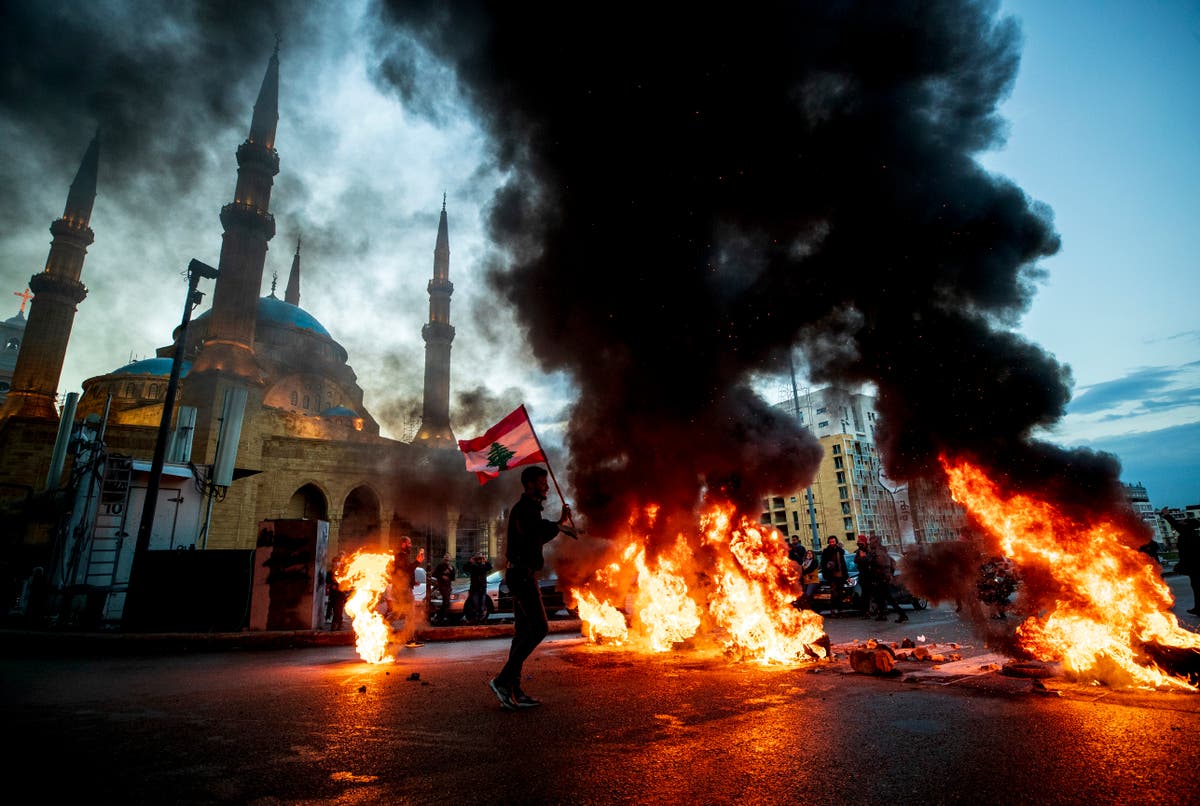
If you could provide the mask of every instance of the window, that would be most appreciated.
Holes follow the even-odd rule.
[[[838,471],[836,474],[836,480],[838,484],[846,484],[846,475],[844,471]]]
[[[850,512],[850,505],[846,502],[842,502],[841,505],[842,514],[847,516]]]
[[[792,511],[793,521],[793,525],[795,529],[799,530],[800,526],[799,521],[799,515],[798,511]]]
[[[843,457],[839,456],[834,456],[834,465],[835,469],[842,469],[844,466],[844,462]]]
[[[158,395],[158,386],[155,384],[150,384],[148,390],[148,397],[150,398],[157,399]]]
[[[821,407],[816,409],[816,413],[819,414],[823,414],[827,413],[827,407]]]
[[[6,340],[5,345],[5,351],[13,351],[18,350],[20,344],[20,340],[15,337],[11,337]]]
[[[771,516],[769,512],[763,512],[760,517],[760,523],[768,526],[771,522]]]
[[[776,497],[772,499],[772,508],[780,508],[784,506],[784,501],[782,497]]]
[[[848,498],[848,491],[847,487],[838,487],[839,494],[839,498],[844,500]]]
[[[785,511],[776,511],[774,519],[776,523],[782,523],[786,524],[786,520],[787,520]]]
[[[290,399],[291,405],[295,406],[299,406],[299,396],[297,391],[293,390],[290,394]]]
[[[829,423],[829,421],[825,420],[827,421],[820,421],[818,424],[818,428],[823,428],[828,427]]]
[[[851,517],[845,517],[843,520],[843,527],[848,530],[853,529],[853,521]]]
[[[835,457],[841,454],[841,445],[834,445],[832,449],[832,453]]]

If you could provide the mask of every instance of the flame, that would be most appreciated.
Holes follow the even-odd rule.
[[[652,559],[648,558],[648,536],[635,533],[636,515],[630,517],[630,532],[617,560],[600,569],[584,587],[570,591],[591,640],[629,646],[640,651],[667,652],[707,629],[729,655],[762,663],[789,663],[826,656],[819,643],[824,637],[823,622],[819,615],[792,606],[800,591],[798,568],[788,559],[784,543],[773,529],[763,529],[744,517],[735,523],[733,507],[715,504],[702,514],[696,535],[678,534],[674,542]],[[651,506],[642,513],[647,523],[653,524],[659,508]],[[612,600],[622,600],[630,618]]]
[[[386,552],[375,552],[363,549],[349,556],[333,570],[339,584],[350,589],[345,606],[346,613],[350,615],[356,636],[356,649],[361,658],[368,663],[379,664],[391,663],[395,659],[386,651],[392,635],[391,627],[380,612],[379,608],[390,581],[393,563],[393,554]]]
[[[942,457],[952,494],[999,543],[1002,553],[1014,562],[1021,573],[1035,573],[1055,581],[1059,586],[1055,599],[1045,610],[1026,619],[1016,630],[1020,646],[1040,661],[1061,661],[1064,671],[1076,679],[1129,687],[1197,689],[1158,667],[1151,654],[1155,646],[1200,651],[1200,636],[1181,627],[1171,610],[1174,598],[1151,559],[1130,546],[1134,542],[1118,524],[1105,520],[1090,524],[1076,522],[1049,503],[1027,495],[1002,496],[996,484],[979,468],[967,462],[952,463]]]

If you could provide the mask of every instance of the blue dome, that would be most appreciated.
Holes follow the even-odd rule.
[[[270,296],[260,298],[258,305],[258,318],[309,330],[323,336],[330,337],[328,331],[311,315],[299,307]]]
[[[358,418],[359,416],[355,411],[343,406],[337,406],[325,410],[321,412],[321,416],[348,417]]]
[[[110,374],[148,375],[169,376],[172,368],[173,358],[157,357],[133,362],[115,370]],[[191,362],[185,361],[181,364],[180,377],[186,376],[190,370]]]
[[[311,315],[299,307],[283,301],[273,296],[259,298],[257,309],[258,319],[308,330],[322,336],[331,337],[328,331]],[[211,317],[211,308],[196,317],[194,321],[203,321]]]

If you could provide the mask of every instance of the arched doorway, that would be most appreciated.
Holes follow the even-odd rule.
[[[345,501],[338,536],[338,547],[340,551],[351,552],[369,545],[378,544],[380,529],[380,501],[374,491],[365,485],[354,488],[348,495]]]
[[[304,518],[328,521],[328,505],[324,493],[315,485],[310,483],[305,485],[294,492],[288,503],[285,515],[286,518]]]

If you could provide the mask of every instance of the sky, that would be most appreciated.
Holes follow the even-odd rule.
[[[60,215],[69,185],[94,129],[102,131],[99,191],[91,222],[96,235],[82,273],[90,294],[79,307],[59,389],[79,392],[83,380],[155,353],[181,319],[187,263],[194,258],[216,265],[221,243],[219,208],[233,198],[237,150],[277,32],[280,40],[279,175],[271,198],[278,231],[268,254],[263,295],[277,271],[281,298],[297,239],[302,239],[301,304],[347,349],[369,408],[387,436],[405,439],[419,422],[424,347],[419,331],[426,318],[437,221],[444,193],[450,226],[453,344],[451,416],[458,438],[475,436],[522,401],[528,404],[544,441],[561,445],[567,412],[579,393],[568,372],[541,370],[522,325],[486,278],[493,254],[486,223],[511,168],[472,109],[454,70],[380,17],[372,2],[241,8],[236,3],[8,3],[0,37],[0,181],[13,191],[0,198],[0,279],[17,294],[46,259],[49,223]],[[1002,3],[1021,30],[1020,64],[1011,93],[1000,106],[1007,137],[978,157],[986,170],[1007,177],[1050,213],[1062,247],[1041,261],[1032,302],[1011,327],[1070,367],[1073,394],[1065,417],[1045,435],[1056,443],[1114,452],[1121,460],[1123,481],[1145,483],[1155,506],[1200,503],[1200,331],[1195,324],[1200,170],[1200,3],[1177,0]],[[780,395],[786,379],[766,368],[755,384],[764,396]]]

